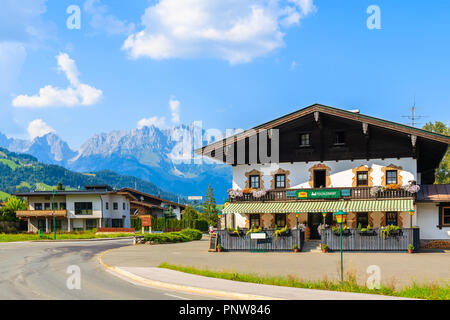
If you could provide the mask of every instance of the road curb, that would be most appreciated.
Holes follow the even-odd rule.
[[[102,259],[104,255],[115,249],[110,249],[103,252],[98,256],[98,260],[100,264],[106,269],[119,275],[123,276],[132,280],[148,286],[159,288],[172,290],[177,291],[181,291],[193,294],[198,294],[211,296],[224,298],[228,299],[251,300],[282,300],[282,299],[264,296],[251,295],[251,294],[234,293],[225,291],[210,289],[181,285],[174,284],[153,280],[146,279],[116,267],[104,263]]]

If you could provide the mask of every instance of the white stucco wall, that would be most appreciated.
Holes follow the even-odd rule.
[[[129,200],[125,197],[121,195],[113,195],[109,194],[107,195],[103,195],[101,196],[103,204],[103,212],[104,210],[103,219],[122,219],[125,215],[124,224],[124,228],[130,228],[130,205]],[[118,205],[117,210],[114,210],[113,204],[115,201]],[[106,209],[106,203],[108,203],[108,209]],[[125,204],[125,210],[123,205],[123,204]]]
[[[415,159],[411,158],[390,158],[388,159],[357,160],[327,161],[321,163],[331,168],[330,173],[331,187],[351,187],[354,175],[352,169],[365,165],[372,169],[371,176],[373,179],[373,186],[381,185],[382,173],[381,168],[391,164],[402,167],[401,173],[403,184],[407,185],[410,180],[417,180],[417,163]],[[232,167],[233,175],[233,189],[244,189],[246,180],[245,173],[255,169],[264,173],[263,179],[265,189],[270,189],[272,176],[272,173],[280,168],[291,172],[287,178],[290,180],[290,187],[294,189],[297,188],[309,188],[310,173],[309,169],[322,162],[296,162],[292,163],[263,164],[243,165],[239,165]]]
[[[443,240],[450,240],[450,227],[444,227],[440,229],[436,227],[439,223],[439,209],[436,205],[436,203],[416,203],[417,220],[417,224],[420,228],[420,238],[426,240],[436,239]]]
[[[66,195],[67,214],[68,218],[72,219],[76,219],[97,218],[101,218],[102,214],[101,199],[99,195]],[[92,202],[92,215],[87,216],[85,215],[75,215],[75,202]]]

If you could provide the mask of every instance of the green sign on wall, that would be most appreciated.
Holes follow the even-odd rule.
[[[314,190],[310,190],[304,189],[306,190],[300,190],[296,191],[297,197],[299,199],[316,199],[321,198],[319,199],[328,198],[340,198],[341,196],[341,190],[339,189],[334,189]]]

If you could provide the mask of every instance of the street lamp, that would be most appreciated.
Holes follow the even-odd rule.
[[[412,245],[413,230],[412,221],[412,216],[414,215],[415,211],[412,209],[411,208],[408,212],[410,216],[410,245]]]
[[[340,225],[340,244],[341,262],[341,281],[343,281],[343,258],[342,239],[343,223],[345,223],[346,217],[348,214],[348,213],[342,210],[339,211],[333,214],[336,219],[337,223],[341,224]]]
[[[297,212],[295,213],[296,221],[296,227],[298,230],[298,224],[299,212]]]
[[[220,226],[221,212],[219,211],[217,215],[218,220],[217,223],[217,229],[220,230]]]

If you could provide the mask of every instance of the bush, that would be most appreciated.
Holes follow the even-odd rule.
[[[164,243],[168,243],[185,242],[193,240],[189,237],[179,232],[169,232],[169,233],[147,234],[144,235],[144,240],[145,242],[150,241],[161,244]]]
[[[150,241],[158,244],[169,243],[186,242],[196,240],[200,240],[202,236],[201,230],[183,230],[180,232],[157,233],[144,234],[144,241],[146,242]]]
[[[194,229],[200,230],[200,231],[204,232],[208,231],[209,227],[208,221],[206,220],[195,220],[194,225]]]
[[[200,230],[192,229],[183,229],[180,233],[187,236],[193,240],[200,240],[202,237],[202,232]]]

